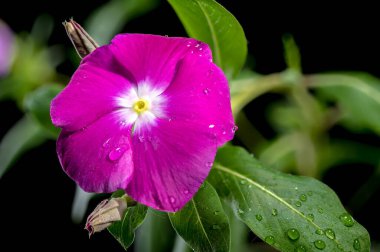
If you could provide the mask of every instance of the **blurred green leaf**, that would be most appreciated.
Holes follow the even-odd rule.
[[[107,229],[122,246],[126,251],[134,241],[135,235],[135,230],[141,225],[145,218],[147,213],[147,207],[138,203],[136,206],[130,207],[126,210],[122,219],[122,220],[114,223]]]
[[[39,145],[46,140],[46,136],[43,129],[36,121],[29,117],[25,116],[16,123],[6,134],[3,138],[0,143],[0,179],[6,171],[15,160],[22,154],[28,150]]]
[[[298,247],[299,251],[317,251],[322,248],[326,251],[354,251],[353,243],[359,243],[362,251],[370,251],[369,235],[363,227],[349,216],[336,195],[331,189],[322,183],[312,178],[295,176],[264,168],[246,151],[238,147],[227,146],[219,150],[215,163],[208,179],[216,188],[220,196],[225,197],[230,200],[238,217],[250,227],[255,234],[272,246],[282,251],[295,251]]]
[[[214,251],[229,251],[230,245],[230,230],[228,218],[224,211],[218,195],[213,187],[209,183],[205,182],[191,201],[183,208],[179,212],[169,214],[170,221],[177,232],[195,251],[203,252]]]
[[[94,12],[88,19],[85,23],[86,30],[91,36],[99,45],[107,44],[116,34],[120,32],[126,23],[130,20],[147,12],[151,10],[158,4],[159,0],[112,0],[103,5]]]
[[[154,211],[156,210],[149,209],[145,221],[137,231],[136,235],[136,239],[134,245],[134,251],[139,252],[163,252],[170,251],[173,247],[176,234],[172,227],[167,214],[162,212]]]
[[[237,75],[245,62],[247,54],[247,41],[243,29],[235,17],[222,6],[213,0],[168,0],[176,12],[190,37],[200,40],[209,44],[212,50],[214,59],[217,65],[221,67],[229,78]]]
[[[290,34],[287,34],[283,36],[284,55],[286,63],[289,69],[291,69],[299,73],[302,71],[301,68],[301,57],[300,52],[296,43],[294,39]]]
[[[28,94],[25,100],[24,104],[27,112],[31,114],[50,134],[53,138],[57,138],[59,134],[60,130],[54,126],[51,121],[50,114],[50,105],[51,101],[64,87],[60,85],[45,85]]]
[[[306,80],[307,85],[317,90],[319,95],[329,101],[333,101],[338,103],[338,107],[341,111],[342,115],[342,123],[351,129],[356,130],[372,130],[378,134],[380,134],[380,80],[368,74],[350,73],[343,74],[335,73],[331,74],[318,74],[309,76]]]

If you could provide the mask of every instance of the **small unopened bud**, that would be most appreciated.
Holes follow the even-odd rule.
[[[124,213],[128,206],[127,201],[127,197],[124,196],[119,198],[113,198],[104,200],[100,203],[98,205],[90,215],[88,216],[85,228],[89,233],[89,237],[94,233],[99,232],[105,229],[110,226],[113,222],[120,221],[122,218]]]
[[[71,19],[67,22],[68,21],[63,22],[63,24],[66,30],[67,34],[74,46],[79,56],[82,58],[89,54],[97,48],[99,47],[99,46],[91,36],[76,22],[72,19]]]

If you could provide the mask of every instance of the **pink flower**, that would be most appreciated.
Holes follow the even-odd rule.
[[[1,20],[0,21],[0,76],[6,75],[8,73],[10,66],[12,62],[13,52],[13,48],[14,36],[12,32],[6,24]]]
[[[123,189],[138,202],[160,210],[176,211],[185,205],[194,195],[209,173],[216,154],[217,148],[233,138],[235,128],[231,110],[229,90],[227,80],[223,73],[212,61],[211,51],[207,45],[194,39],[182,38],[172,38],[154,35],[132,34],[117,35],[109,45],[98,48],[84,59],[68,85],[51,103],[51,115],[53,124],[63,129],[56,145],[59,158],[64,171],[86,191],[93,192],[112,192],[118,189]]]

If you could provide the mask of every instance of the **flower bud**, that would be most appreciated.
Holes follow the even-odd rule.
[[[74,46],[79,56],[82,58],[89,54],[97,48],[99,47],[99,46],[91,36],[76,22],[72,19],[71,19],[67,22],[68,21],[63,22],[63,24],[66,30],[67,34]]]
[[[113,222],[120,221],[128,205],[127,202],[127,198],[128,197],[124,196],[119,198],[114,198],[103,200],[94,210],[88,217],[86,222],[85,229],[89,232],[89,236],[96,232],[100,232],[110,226]]]

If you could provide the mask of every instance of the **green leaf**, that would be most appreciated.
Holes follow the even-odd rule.
[[[3,138],[0,143],[0,178],[15,160],[23,153],[32,148],[37,146],[47,139],[43,129],[36,121],[29,117],[25,116],[16,123],[6,134]]]
[[[29,112],[36,120],[38,122],[48,131],[53,138],[57,137],[60,131],[59,129],[54,126],[51,121],[50,114],[50,105],[51,101],[64,87],[60,85],[46,85],[41,87],[29,94],[27,96],[24,103],[27,112]]]
[[[144,220],[147,213],[147,207],[138,203],[137,205],[132,207],[128,207],[127,211],[124,214],[124,216],[121,221],[115,222],[107,229],[122,246],[126,251],[134,241],[135,235],[135,230],[141,225]]]
[[[323,251],[354,251],[353,244],[359,242],[361,247],[361,251],[370,251],[369,235],[363,227],[349,216],[336,195],[328,186],[312,178],[295,176],[264,168],[251,155],[241,148],[228,146],[219,150],[215,163],[208,179],[215,187],[220,195],[230,200],[238,217],[249,226],[254,233],[269,244],[282,251],[296,251],[296,247],[301,249],[297,251],[320,251],[315,247],[325,247]]]
[[[149,208],[147,216],[144,222],[138,230],[136,236],[136,240],[134,244],[134,251],[139,252],[163,252],[170,251],[173,247],[176,234],[171,225],[166,213],[160,212],[150,209]]]
[[[208,43],[211,47],[216,64],[222,68],[228,77],[233,77],[237,75],[245,62],[247,54],[247,43],[243,29],[235,17],[222,6],[213,0],[168,0],[176,12],[184,26],[189,36]]]
[[[330,101],[334,101],[338,103],[338,108],[342,110],[342,122],[351,129],[358,130],[372,130],[378,134],[380,134],[380,118],[379,114],[380,108],[380,80],[367,74],[351,73],[341,74],[338,73],[334,74],[323,74],[313,75],[306,79],[309,86],[317,89],[319,95]]]
[[[196,251],[206,252],[211,251],[229,251],[230,243],[230,230],[228,218],[224,211],[218,195],[213,187],[209,183],[205,182],[191,201],[181,210],[175,213],[168,214],[172,224],[177,233]]]
[[[143,14],[154,8],[157,4],[159,0],[112,0],[103,5],[94,12],[88,19],[85,23],[86,30],[95,41],[100,45],[106,44],[110,42],[111,38],[121,31],[124,26],[127,22],[133,18]]]

